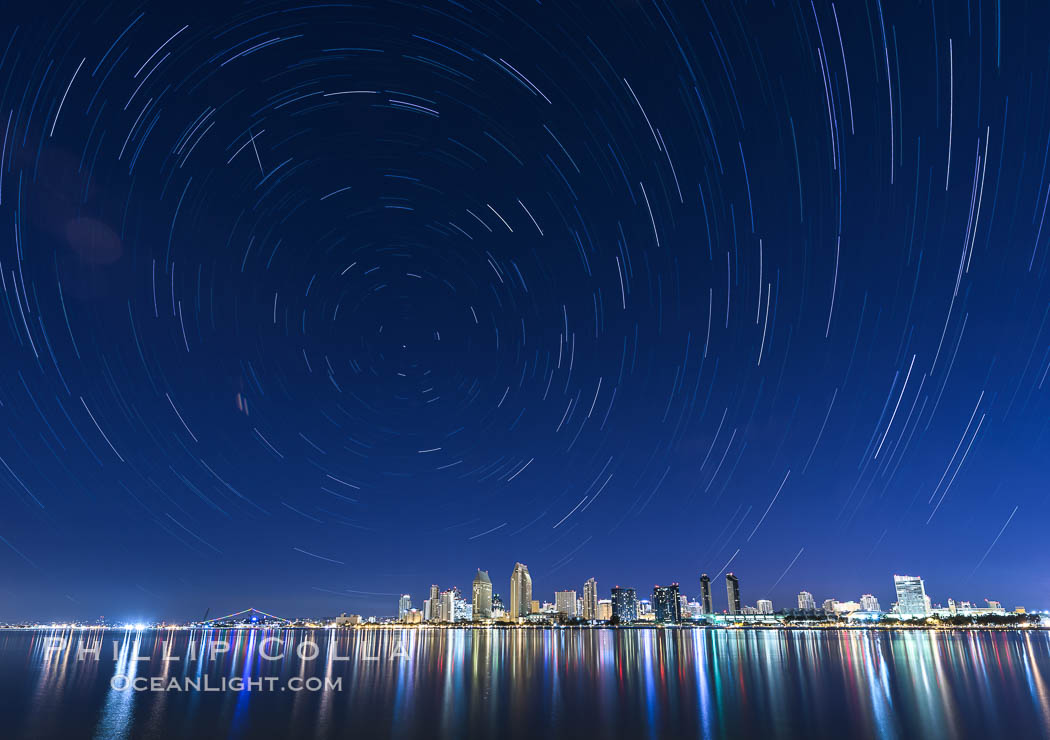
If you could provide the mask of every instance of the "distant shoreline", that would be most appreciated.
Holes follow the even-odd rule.
[[[329,630],[334,632],[428,630],[452,631],[461,630],[484,631],[492,630],[521,631],[607,630],[613,631],[663,630],[774,631],[841,631],[845,632],[868,631],[928,631],[932,632],[975,631],[1050,631],[1050,626],[1034,625],[879,625],[875,624],[853,625],[831,625],[809,624],[787,625],[751,624],[718,625],[678,624],[590,625],[565,625],[453,624],[406,625],[395,623],[330,626],[324,625],[273,625],[185,626],[181,625],[149,626],[139,629],[133,627],[77,625],[0,626],[0,632],[45,632],[64,631],[113,632],[155,632],[301,630],[306,631]]]

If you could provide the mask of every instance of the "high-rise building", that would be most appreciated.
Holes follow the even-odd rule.
[[[429,599],[429,610],[424,617],[429,621],[440,621],[440,593],[438,585],[435,584],[430,586]]]
[[[735,615],[741,613],[741,604],[739,583],[739,579],[731,572],[726,575],[726,583],[728,603],[728,612]]]
[[[600,621],[609,621],[612,617],[613,612],[612,607],[612,599],[602,599],[598,601],[597,606],[596,619]]]
[[[526,617],[531,613],[532,593],[532,580],[527,566],[521,563],[515,563],[512,573],[510,588],[510,616],[515,619]]]
[[[541,612],[541,609],[539,600],[533,599],[531,602],[530,613],[537,614]]]
[[[701,603],[704,615],[713,613],[713,603],[711,595],[711,583],[708,575],[705,573],[700,577],[701,593]]]
[[[903,575],[894,575],[894,582],[897,599],[897,612],[901,618],[908,619],[925,618],[928,613],[927,600],[923,580],[919,577]]]
[[[433,621],[432,616],[432,603],[430,599],[425,599],[423,603],[423,607],[422,616],[423,621]]]
[[[568,618],[575,618],[577,615],[577,595],[575,590],[570,591],[557,591],[555,594],[555,604],[556,612]]]
[[[492,589],[492,584],[488,572],[478,569],[472,584],[472,619],[487,619],[492,617],[493,606]]]
[[[582,611],[582,617],[586,620],[593,620],[597,619],[597,607],[598,603],[597,588],[597,584],[595,578],[590,578],[585,583],[583,588]]]
[[[452,622],[463,618],[463,605],[459,603],[463,601],[458,587],[453,587],[440,593],[439,606],[437,621],[446,622]]]
[[[798,595],[798,608],[801,610],[816,610],[816,604],[812,593],[805,591],[801,591]]]
[[[409,594],[402,594],[399,600],[398,615],[399,621],[404,621],[406,613],[412,608],[411,597]]]
[[[612,618],[616,618],[621,623],[629,623],[637,621],[638,616],[636,594],[634,588],[625,588],[617,586],[611,590],[611,602]]]
[[[679,599],[679,587],[676,582],[668,586],[654,586],[652,597],[653,610],[656,622],[675,623],[681,622],[681,607]]]
[[[860,600],[861,609],[864,611],[869,611],[876,612],[881,611],[879,603],[876,597],[871,594],[863,594]],[[948,606],[951,607],[951,601]]]
[[[505,613],[505,606],[501,597],[498,593],[494,593],[492,597],[492,616],[503,616]]]
[[[756,607],[759,614],[773,614],[773,606],[771,600],[763,599],[759,599],[756,603]]]

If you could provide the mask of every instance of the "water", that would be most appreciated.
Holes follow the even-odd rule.
[[[138,738],[371,737],[629,738],[871,738],[1050,737],[1050,633],[1024,632],[645,630],[501,630],[385,629],[340,631],[312,630],[160,632],[0,631],[1,736],[32,738]],[[272,678],[272,685],[251,691],[172,690],[166,682],[205,679],[216,689],[223,677]],[[289,679],[342,679],[326,691],[290,690]],[[165,683],[166,691],[114,690],[137,678],[144,687],[152,677]],[[208,649],[226,640],[231,649],[208,661]],[[100,650],[78,660],[77,641]],[[66,650],[49,651],[63,640],[72,640]]]

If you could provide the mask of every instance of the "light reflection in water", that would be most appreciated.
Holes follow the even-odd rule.
[[[436,737],[489,736],[575,737],[585,735],[636,737],[694,736],[703,738],[840,736],[854,738],[1050,736],[1050,635],[1045,632],[646,630],[363,629],[359,630],[44,631],[34,632],[0,631],[0,687],[23,711],[4,720],[16,737],[118,737],[251,736],[337,737],[348,736]],[[274,679],[273,691],[120,691],[110,686],[114,675],[175,680]],[[341,680],[341,691],[281,691],[291,677]],[[309,642],[317,643],[318,658],[310,660]],[[265,660],[259,650],[282,658]]]

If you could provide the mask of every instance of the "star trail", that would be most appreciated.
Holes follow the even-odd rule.
[[[2,617],[191,616],[257,605],[282,614],[384,610],[393,592],[424,592],[430,583],[467,585],[476,568],[491,569],[501,592],[516,561],[528,562],[538,593],[595,578],[605,586],[677,581],[692,595],[701,573],[738,572],[748,596],[789,600],[802,587],[829,596],[891,587],[890,572],[921,572],[934,596],[984,597],[992,584],[1010,602],[1044,601],[1047,577],[1038,573],[1050,477],[1050,222],[1050,13],[1040,5],[983,0],[488,2],[133,2],[6,7],[0,33],[0,586]]]

